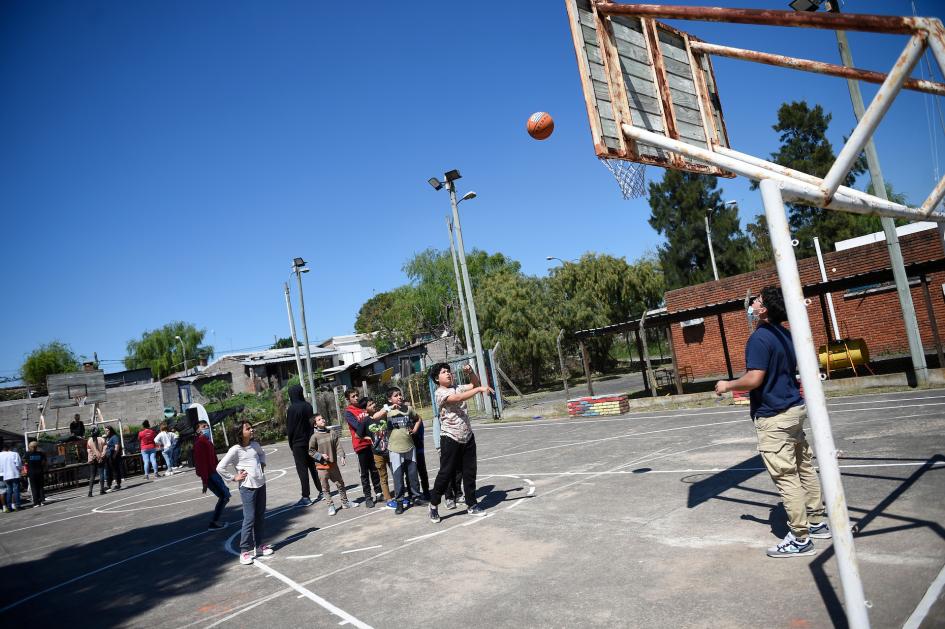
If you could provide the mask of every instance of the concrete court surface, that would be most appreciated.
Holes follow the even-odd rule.
[[[0,617],[4,626],[189,627],[440,627],[451,624],[506,627],[824,627],[845,625],[836,560],[829,540],[817,540],[816,556],[773,560],[763,553],[787,532],[785,515],[771,481],[761,468],[746,407],[719,406],[715,408],[476,427],[479,461],[478,493],[488,517],[477,518],[441,507],[442,523],[432,525],[423,506],[399,516],[384,507],[346,509],[329,518],[324,502],[307,508],[290,507],[299,497],[298,480],[284,444],[269,445],[267,534],[276,554],[247,567],[238,564],[234,551],[241,512],[236,492],[223,518],[232,524],[222,531],[205,531],[214,498],[202,495],[192,470],[157,482],[132,478],[123,491],[88,499],[83,489],[58,495],[54,504],[0,517]],[[900,627],[912,614],[925,626],[945,626],[942,586],[945,561],[945,389],[831,399],[830,408],[851,515],[859,524],[856,546],[873,627]],[[343,472],[352,496],[360,500],[356,459],[350,456]],[[428,440],[429,467],[435,471],[436,454]]]

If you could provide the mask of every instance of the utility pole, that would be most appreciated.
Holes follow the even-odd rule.
[[[306,365],[308,373],[308,378],[310,399],[314,412],[317,412],[317,402],[314,395],[314,379],[311,360],[311,352],[306,319],[301,274],[310,271],[305,267],[306,263],[302,258],[295,258],[293,261],[293,270],[296,274],[298,287],[300,295],[300,312],[306,349]]]
[[[901,308],[914,371],[918,385],[926,385],[928,381],[928,370],[924,350],[919,332],[914,305],[893,218],[882,217],[881,220]],[[882,199],[887,199],[887,194],[877,152],[871,136],[864,148],[872,183],[873,194]],[[853,79],[848,79],[848,86],[855,115],[858,121],[864,116],[865,109],[858,81]],[[851,50],[845,32],[837,29],[836,34],[840,54],[843,65],[847,67],[854,67]],[[831,0],[828,5],[829,12],[840,13],[838,0]]]
[[[454,270],[457,291],[459,298],[463,327],[466,352],[469,354],[473,353],[471,341],[470,326],[464,291],[460,274],[456,251],[454,246],[453,225],[451,220],[448,216],[446,219],[449,233],[450,245],[450,249]]]
[[[290,292],[288,282],[284,282],[284,287],[285,299],[289,322],[291,338],[293,345],[296,363],[301,385],[303,389],[303,395],[305,391],[305,380],[298,345],[294,317],[292,310],[290,298]]]
[[[459,215],[454,182],[447,176],[446,184],[450,197],[456,241],[456,245],[468,307],[473,347],[476,357],[478,375],[483,382],[488,383],[488,373],[486,372],[477,317],[470,278],[468,271]],[[486,410],[484,397],[480,393],[480,408]]]

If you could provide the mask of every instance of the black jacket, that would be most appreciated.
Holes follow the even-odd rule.
[[[305,400],[301,385],[292,385],[289,389],[290,405],[287,410],[286,429],[289,446],[304,445],[307,450],[310,437],[314,433],[311,421],[314,416],[313,407]]]

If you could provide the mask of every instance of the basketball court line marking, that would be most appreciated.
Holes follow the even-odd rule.
[[[367,550],[371,550],[384,547],[382,545],[377,545],[361,548],[353,549],[342,551],[341,552],[342,555],[347,554],[365,551]]]
[[[323,554],[315,554],[313,555],[291,556],[286,557],[286,559],[293,560],[302,560],[318,558],[323,556]]]
[[[945,586],[945,567],[943,567],[926,592],[915,609],[903,625],[903,629],[918,629],[936,601]]]
[[[733,473],[765,471],[765,467],[745,467],[736,469],[724,468],[694,469],[652,470],[643,470],[639,471],[625,470],[598,472],[528,472],[527,476],[588,476],[611,475],[629,475],[638,476],[650,474],[704,473],[716,473],[729,472]],[[922,467],[928,465],[929,469],[945,467],[945,462],[936,462],[929,465],[924,462],[908,462],[906,463],[886,463],[839,465],[841,469],[900,467]]]

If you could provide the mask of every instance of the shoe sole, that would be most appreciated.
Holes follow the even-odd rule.
[[[809,536],[813,539],[832,539],[832,534],[830,533],[810,533]]]
[[[766,556],[773,558],[791,558],[796,557],[811,556],[816,554],[816,549],[812,548],[805,551],[794,553],[788,553],[766,552]]]

